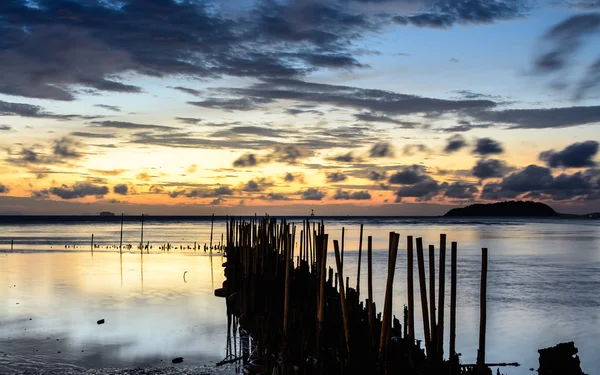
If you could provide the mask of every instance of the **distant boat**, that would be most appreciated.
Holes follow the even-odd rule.
[[[311,217],[314,217],[315,216],[314,211],[314,209],[311,209]]]

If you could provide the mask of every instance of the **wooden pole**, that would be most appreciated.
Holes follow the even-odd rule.
[[[357,280],[357,285],[356,289],[357,293],[357,298],[360,302],[360,286],[361,266],[362,247],[363,239],[363,224],[361,224],[360,227],[359,243],[358,258]]]
[[[290,262],[291,247],[289,243],[289,237],[288,240],[284,242],[285,274],[285,283],[284,306],[284,320],[283,322],[284,340],[287,344],[288,340],[288,334],[290,307],[290,292],[291,282],[292,268]],[[288,230],[283,234],[288,238]]]
[[[428,357],[432,354],[431,349],[429,311],[427,301],[427,290],[425,273],[424,260],[422,238],[418,237],[420,238],[416,238],[417,256],[419,278],[421,301],[423,319],[424,333],[424,339],[426,348],[426,352]]]
[[[321,258],[320,263],[320,272],[319,287],[320,287],[319,297],[318,324],[318,349],[317,353],[319,354],[322,347],[322,336],[324,328],[325,319],[326,297],[326,270],[327,272],[326,263],[327,257],[328,235],[327,234],[319,236],[321,242],[319,246]]]
[[[346,301],[344,287],[342,268],[339,245],[337,240],[334,240],[334,248],[337,268],[338,272],[337,273],[339,285],[340,303],[342,312],[346,346],[347,354],[348,356],[350,353],[350,347],[349,343],[350,335],[348,321],[348,313],[346,305]]]
[[[372,270],[372,236],[368,236],[368,249],[367,247],[368,255],[367,253],[368,259],[368,299],[369,303],[368,307],[369,323],[370,326],[374,321],[374,312],[372,307],[373,301],[373,293]]]
[[[14,240],[11,240],[11,252],[15,251],[14,250]]]
[[[445,287],[446,242],[446,234],[440,234],[440,243],[439,275],[438,281],[439,285],[438,292],[439,299],[438,300],[438,309],[437,332],[437,353],[439,362],[443,361],[443,352],[444,330],[444,309]]]
[[[431,338],[430,336],[432,354],[431,359],[435,359],[437,354],[436,353],[437,346],[436,339],[437,332],[436,325],[436,310],[435,287],[435,249],[433,245],[429,245],[429,296],[430,300],[429,311],[431,334]]]
[[[213,212],[211,220],[211,224],[210,241],[210,251],[212,254],[212,248],[213,232],[214,218],[214,214]]]
[[[383,360],[386,351],[391,321],[392,311],[393,284],[399,239],[400,235],[394,232],[390,232],[391,244],[389,252],[388,265],[388,273],[385,297],[382,326],[379,349],[379,359]]]
[[[342,268],[343,270],[344,260],[344,250],[345,228],[343,227],[342,226],[341,244],[341,262]]]
[[[94,234],[92,234],[91,239],[91,253],[93,256],[94,242]]]
[[[456,353],[455,349],[456,329],[456,298],[457,276],[457,242],[451,242],[451,293],[450,318],[450,330],[449,353],[452,365],[452,358]]]
[[[122,213],[121,221],[120,238],[120,242],[119,249],[121,255],[122,253],[122,248],[123,230],[123,224],[124,216]]]
[[[407,284],[408,292],[407,290],[408,298],[408,330],[411,347],[414,342],[415,337],[414,324],[414,296],[413,273],[414,262],[413,257],[413,237],[408,235],[407,240]]]
[[[141,233],[140,250],[143,255],[143,242],[144,244],[143,238],[144,220],[144,214],[142,214],[141,219]]]
[[[485,374],[485,347],[486,325],[486,304],[487,282],[487,272],[488,252],[488,248],[482,248],[481,282],[480,291],[480,321],[479,344],[477,363],[478,373],[481,374]]]

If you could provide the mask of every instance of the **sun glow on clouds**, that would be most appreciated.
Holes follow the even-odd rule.
[[[473,1],[459,7],[451,1],[367,4],[360,1],[319,1],[307,3],[249,1],[234,7],[151,0],[135,4],[125,1],[118,11],[101,1],[89,0],[85,6],[71,6],[72,17],[58,17],[62,3],[41,1],[36,9],[17,2],[11,13],[0,13],[0,29],[29,30],[0,36],[16,48],[9,50],[0,43],[0,67],[7,77],[0,85],[0,172],[0,215],[4,201],[11,212],[36,213],[46,203],[55,204],[50,212],[90,212],[90,208],[136,211],[152,205],[174,214],[190,207],[234,212],[248,206],[288,213],[306,213],[308,207],[335,207],[335,213],[354,212],[356,207],[371,207],[370,215],[395,213],[411,204],[421,205],[423,214],[441,214],[448,205],[514,198],[542,200],[572,207],[600,207],[600,173],[597,168],[600,112],[597,69],[599,56],[590,55],[586,44],[598,36],[600,17],[587,3],[551,10],[528,7],[510,0]],[[521,46],[510,42],[515,33],[525,41]],[[542,77],[552,81],[551,92]],[[540,47],[524,51],[523,45]]]

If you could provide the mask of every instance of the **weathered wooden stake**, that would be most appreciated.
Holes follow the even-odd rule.
[[[327,257],[328,235],[326,234],[319,237],[321,241],[319,246],[321,255],[320,266],[319,292],[318,329],[318,340],[317,353],[320,354],[320,350],[322,347],[322,336],[324,328],[325,319],[326,297],[326,288],[325,290],[326,282],[326,270],[327,272],[326,263]]]
[[[450,334],[449,349],[449,353],[451,360],[455,353],[456,325],[456,298],[457,276],[457,243],[452,241],[451,246],[451,294],[450,317]]]
[[[122,253],[122,248],[123,230],[123,224],[124,216],[122,213],[121,222],[120,236],[120,240],[119,249],[121,255]]]
[[[439,273],[438,284],[439,282],[438,294],[439,298],[438,303],[437,337],[437,352],[439,362],[443,361],[443,352],[444,330],[444,309],[445,287],[446,242],[446,234],[440,234],[440,248]]]
[[[369,321],[369,325],[372,325],[374,321],[374,312],[372,307],[373,301],[373,295],[372,272],[372,236],[368,236],[368,249],[367,247],[368,255],[368,298],[369,302],[368,311]]]
[[[408,315],[408,332],[411,346],[414,342],[415,337],[414,324],[414,296],[413,273],[414,262],[413,257],[413,237],[408,235],[407,240],[407,273]]]
[[[359,243],[358,258],[357,280],[357,285],[356,289],[357,293],[357,298],[360,302],[360,286],[361,266],[362,247],[363,239],[363,224],[361,224],[360,227]]]
[[[11,240],[11,252],[15,251],[14,250],[14,240]]]
[[[342,227],[341,242],[341,262],[342,268],[343,270],[344,260],[344,249],[345,229],[346,228]]]
[[[144,222],[144,214],[142,214],[141,219],[141,234],[140,249],[142,255],[143,253],[143,246],[144,240],[143,240]]]
[[[477,360],[478,374],[484,374],[486,366],[485,363],[485,347],[486,325],[486,310],[487,276],[488,248],[482,248],[481,282],[480,291],[480,321],[479,344]]]
[[[388,261],[388,273],[384,305],[383,318],[382,325],[379,348],[379,359],[383,360],[386,351],[392,315],[393,282],[395,271],[397,255],[399,239],[400,235],[394,232],[390,232],[391,244]]]
[[[436,358],[437,354],[436,355],[437,346],[436,339],[437,335],[436,322],[436,310],[435,287],[435,249],[433,245],[429,245],[429,299],[430,297],[429,306],[429,311],[431,335],[430,337],[431,345],[431,359]]]
[[[429,311],[427,301],[427,290],[425,273],[424,260],[422,238],[418,237],[420,238],[416,238],[417,256],[420,290],[422,311],[424,331],[424,338],[426,349],[428,359],[432,353],[431,350],[431,342],[430,330]]]
[[[345,336],[345,340],[347,355],[351,354],[350,353],[350,347],[349,342],[350,336],[348,320],[348,314],[345,295],[343,278],[342,267],[339,245],[337,240],[334,240],[334,248],[337,268],[338,272],[337,273],[339,284],[340,301],[343,319],[344,330]]]
[[[93,256],[94,240],[94,234],[92,234],[91,239],[91,253]]]
[[[212,252],[212,245],[213,235],[214,217],[214,213],[212,214],[211,223],[210,241],[210,247],[209,247],[211,254]]]

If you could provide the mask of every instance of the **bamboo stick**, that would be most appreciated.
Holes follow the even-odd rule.
[[[142,255],[143,253],[143,242],[144,244],[143,238],[144,220],[144,214],[142,214],[141,219],[141,234],[140,249]]]
[[[383,318],[379,348],[379,359],[382,360],[386,351],[390,327],[392,311],[393,284],[397,255],[399,239],[400,235],[394,232],[390,232],[391,245],[389,250],[388,265],[388,273],[384,305]]]
[[[360,302],[360,286],[361,266],[362,247],[363,239],[363,224],[361,224],[360,227],[359,243],[358,258],[357,280],[357,285],[356,289],[357,293],[357,298]]]
[[[368,260],[368,296],[369,304],[368,308],[369,322],[370,327],[374,321],[374,312],[372,307],[373,299],[373,295],[372,272],[372,236],[368,236],[368,245],[367,249],[368,253],[367,252]]]
[[[123,230],[123,222],[124,216],[122,213],[121,222],[120,236],[120,240],[119,249],[121,255],[122,253],[122,248]]]
[[[413,257],[413,237],[408,235],[407,240],[407,284],[408,292],[407,290],[408,298],[408,331],[411,347],[414,342],[415,337],[414,324],[414,296],[413,273],[414,262]]]
[[[93,256],[94,242],[94,234],[92,234],[91,239],[91,253]]]
[[[452,241],[451,246],[451,294],[450,317],[450,330],[449,353],[452,365],[452,358],[456,353],[455,349],[456,329],[456,299],[457,277],[457,243]]]
[[[342,268],[343,270],[344,260],[344,250],[345,228],[343,227],[342,226],[341,244],[341,262]]]
[[[432,354],[431,349],[431,343],[430,330],[429,311],[427,301],[427,288],[425,280],[425,273],[424,260],[422,238],[418,237],[420,238],[416,238],[417,256],[419,278],[421,301],[423,319],[424,333],[424,339],[426,348],[426,352],[428,357]]]
[[[318,324],[318,331],[317,354],[319,354],[322,347],[322,336],[324,329],[325,322],[326,294],[325,284],[326,274],[327,247],[328,243],[328,236],[329,235],[325,234],[320,236],[321,241],[319,246],[321,255],[320,266],[320,277],[319,282],[320,286],[319,297]]]
[[[350,335],[348,321],[348,314],[345,295],[343,279],[342,267],[339,246],[338,241],[334,239],[334,246],[336,261],[336,265],[338,270],[337,277],[338,275],[339,287],[340,301],[342,313],[344,329],[346,349],[348,356],[350,353],[350,344],[349,346]]]
[[[210,239],[210,243],[209,247],[211,254],[212,252],[212,248],[213,232],[214,218],[214,214],[213,212],[211,219],[211,226]]]
[[[486,366],[485,361],[486,315],[487,277],[488,248],[482,248],[481,282],[480,291],[480,322],[479,345],[477,361],[478,374],[484,374]]]
[[[446,234],[440,234],[440,240],[439,271],[439,276],[438,281],[439,285],[438,292],[438,309],[437,332],[437,353],[439,361],[443,361],[443,352],[444,330],[444,309],[445,287],[445,276],[446,254]]]

